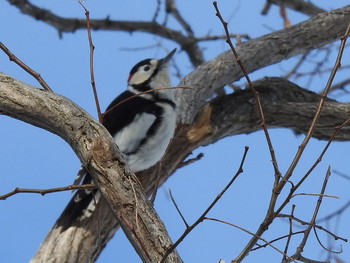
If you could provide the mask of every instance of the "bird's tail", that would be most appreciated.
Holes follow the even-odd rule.
[[[60,217],[60,225],[65,229],[73,225],[79,224],[83,221],[87,219],[92,215],[96,208],[96,206],[99,201],[101,197],[100,192],[96,189],[82,189],[76,191],[73,197],[68,204],[62,213]],[[82,168],[78,174],[77,178],[82,184],[92,184],[93,180],[89,174],[85,172],[81,178],[81,174]],[[75,182],[77,182],[76,178]]]

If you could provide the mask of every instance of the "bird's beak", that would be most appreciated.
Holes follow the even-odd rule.
[[[161,60],[161,65],[167,64],[171,59],[175,53],[177,49],[176,48],[174,49],[166,56],[162,59]]]

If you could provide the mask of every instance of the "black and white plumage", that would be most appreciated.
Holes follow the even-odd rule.
[[[173,89],[162,89],[170,86],[168,70],[168,63],[177,49],[175,49],[162,59],[145,59],[138,63],[131,69],[128,81],[128,90],[123,92],[116,98],[112,102],[107,108],[103,120],[103,124],[110,133],[121,151],[125,155],[126,163],[132,172],[136,172],[144,170],[156,164],[162,157],[174,133],[176,121],[176,106],[174,100]],[[100,193],[95,190],[80,190],[75,195],[63,213],[71,213],[71,215],[81,221],[90,216],[94,210],[97,201],[100,197]],[[79,172],[75,182],[91,183],[91,177],[86,172],[83,167]]]
[[[176,50],[174,50],[162,60],[148,59],[144,60],[135,65],[132,69],[128,81],[128,90],[119,95],[107,108],[103,124],[111,134],[119,148],[126,156],[127,163],[131,171],[135,172],[147,169],[157,163],[162,157],[170,140],[174,133],[176,117],[173,89],[158,90],[153,92],[140,95],[126,101],[125,100],[136,94],[154,89],[170,87],[170,83],[167,66],[170,58],[172,57]]]

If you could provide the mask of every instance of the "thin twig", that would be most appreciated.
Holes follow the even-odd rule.
[[[321,240],[320,240],[315,227],[313,228],[315,236],[319,244],[322,248],[328,252],[336,254],[339,254],[343,252],[342,247],[340,244],[340,249],[339,251],[335,251],[327,248],[327,247],[322,244]]]
[[[191,225],[186,228],[184,232],[174,244],[168,249],[160,262],[161,263],[165,262],[165,261],[168,256],[182,241],[197,225],[203,221],[205,217],[209,212],[221,198],[223,195],[229,188],[237,178],[243,171],[243,164],[244,164],[249,147],[247,146],[246,146],[244,151],[240,165],[236,173],[229,182],[223,189],[216,197],[208,207],[196,221]]]
[[[217,219],[214,218],[204,217],[205,220],[210,220],[226,224],[234,227],[244,232],[249,234],[250,235],[254,236],[256,235],[252,232],[246,229],[232,223]],[[256,238],[262,241],[268,246],[269,246],[277,251],[283,255],[287,258],[291,260],[292,260],[291,258],[282,251],[273,245],[268,241],[264,239],[259,236],[256,236]]]
[[[161,90],[174,89],[192,89],[193,91],[193,88],[184,86],[178,86],[176,87],[167,87],[157,88],[153,89],[138,93],[127,98],[118,103],[106,111],[107,112],[102,113],[102,120],[104,116],[117,107],[122,104],[130,100],[140,96],[146,94]]]
[[[330,91],[338,90],[341,89],[339,90],[343,90],[347,87],[345,86],[350,84],[350,79],[345,79],[347,80],[341,81],[341,82],[336,84],[331,87]],[[344,68],[344,66],[341,67]]]
[[[315,223],[311,225],[310,223],[295,217],[287,214],[280,214],[276,217],[285,218],[289,218],[287,219],[292,220],[301,224],[301,225],[305,225],[310,226],[312,227],[320,230],[323,231],[331,236],[335,239],[337,240],[341,240],[345,242],[349,241],[345,238],[339,236],[335,234],[323,227],[319,225],[316,225]]]
[[[202,158],[203,158],[204,154],[203,153],[199,153],[196,157],[191,158],[178,164],[177,169],[178,169],[191,164],[198,161]]]
[[[188,227],[189,229],[189,225],[181,212],[172,194],[171,189],[169,189],[169,193],[171,200],[180,216],[184,223],[187,229]]]
[[[294,194],[290,197],[292,198],[298,196],[322,196],[320,195],[322,194],[310,193],[296,193],[298,194]],[[324,197],[334,198],[339,199],[339,197],[338,196],[330,195],[322,195]]]
[[[276,181],[280,178],[280,174],[281,174],[278,167],[277,161],[272,143],[267,129],[264,114],[261,103],[259,94],[257,90],[255,88],[248,75],[244,65],[243,64],[230,38],[230,34],[228,28],[228,24],[223,18],[218,8],[216,0],[215,2],[214,0],[213,4],[216,11],[216,16],[218,17],[222,24],[224,28],[226,36],[226,41],[230,47],[233,54],[241,70],[244,75],[253,94],[256,102],[260,120],[260,124],[264,132],[267,141],[271,156],[272,162],[275,172]]]
[[[302,65],[305,61],[307,57],[310,53],[310,51],[307,52],[301,56],[297,62],[292,68],[292,69],[288,70],[290,71],[286,73],[283,77],[283,78],[288,79],[294,74],[296,74],[296,72]]]
[[[10,60],[14,62],[28,73],[34,77],[44,89],[48,91],[53,92],[51,88],[48,85],[43,79],[40,74],[35,71],[28,66],[22,61],[18,58],[1,42],[0,43],[0,49],[1,49],[6,53]]]
[[[345,33],[341,38],[341,42],[338,54],[336,61],[324,90],[316,112],[310,127],[303,141],[299,147],[297,152],[292,162],[285,175],[277,187],[276,191],[279,192],[292,175],[294,170],[302,155],[304,150],[310,139],[315,129],[319,119],[328,93],[331,86],[336,73],[341,64],[341,60],[343,53],[347,37],[348,37],[350,29],[350,22]]]
[[[57,192],[74,190],[87,189],[95,189],[97,188],[96,185],[92,184],[86,184],[82,185],[71,185],[63,187],[52,188],[48,189],[34,189],[20,188],[16,187],[14,190],[3,195],[0,195],[0,200],[6,200],[7,198],[12,196],[16,194],[23,193],[34,193],[39,194],[44,196],[45,194]]]
[[[166,13],[168,14],[170,13],[174,18],[174,19],[178,21],[178,22],[183,28],[186,32],[188,36],[188,37],[192,38],[194,35],[190,25],[184,20],[177,8],[174,0],[167,0],[165,1]]]
[[[335,174],[347,180],[350,180],[350,176],[345,174],[346,173],[343,173],[337,170],[333,169],[333,174]]]
[[[292,186],[288,195],[277,210],[275,211],[275,215],[279,215],[282,210],[289,202],[294,193],[308,177],[321,161],[324,155],[333,141],[337,133],[343,128],[347,125],[348,125],[350,121],[350,117],[346,120],[340,125],[334,128],[333,132],[331,136],[326,145],[314,163],[301,179],[300,179],[298,183]]]
[[[91,84],[94,96],[99,122],[102,123],[103,120],[99,102],[98,96],[95,83],[94,72],[94,55],[93,57],[95,47],[94,46],[92,41],[91,30],[90,20],[89,16],[89,12],[86,8],[82,3],[81,0],[78,0],[79,4],[82,6],[85,11],[86,20],[87,24],[87,30],[89,43],[90,49],[90,74]]]
[[[304,233],[303,229],[302,231],[299,231],[287,234],[288,235],[281,236],[270,241],[269,242],[269,243],[273,243],[281,240],[285,238],[288,238],[291,234],[292,236],[295,235],[303,234]],[[263,248],[267,247],[267,244],[259,245],[261,244],[256,244],[256,247],[251,249],[251,251],[253,251]]]
[[[152,20],[154,22],[156,22],[158,16],[160,11],[161,5],[161,1],[159,0],[155,1],[157,2],[157,6],[154,13]]]
[[[323,197],[328,181],[329,178],[331,174],[330,167],[328,167],[324,181],[322,188],[320,192],[321,195],[319,197],[315,208],[314,213],[308,227],[307,228],[304,233],[304,236],[297,249],[295,255],[294,254],[293,257],[294,259],[296,255],[298,259],[299,255],[300,257],[302,252],[303,251],[307,241],[312,228],[315,223],[322,201]]]
[[[220,35],[216,36],[210,36],[198,37],[193,40],[197,42],[206,41],[212,41],[224,39],[226,40],[227,39],[227,35]],[[249,35],[245,34],[229,34],[230,38],[233,38],[238,39],[236,38],[249,40],[251,39]]]
[[[292,222],[293,222],[291,218],[289,218],[289,232],[286,243],[284,251],[284,254],[282,259],[282,263],[283,263],[287,262],[287,258],[286,256],[288,252],[288,250],[292,235],[293,235],[293,226]],[[294,216],[295,205],[292,205],[291,216],[291,217],[295,217]]]
[[[300,159],[305,148],[308,142],[312,135],[324,104],[326,96],[330,87],[335,74],[340,65],[340,61],[342,56],[345,45],[346,39],[348,37],[350,28],[350,22],[345,33],[341,38],[341,42],[336,62],[322,97],[312,123],[306,136],[303,142],[300,146],[289,168],[284,176],[274,188],[270,199],[270,203],[264,220],[256,232],[256,236],[261,236],[268,228],[275,218],[285,206],[285,205],[289,203],[292,190],[285,200],[276,211],[274,211],[279,194],[292,175],[295,168]],[[245,248],[241,252],[235,260],[235,262],[241,262],[248,254],[256,243],[257,241],[255,235],[247,244]],[[308,176],[304,176],[296,186],[291,189],[296,190],[301,184]],[[336,129],[334,133],[338,133]]]
[[[275,176],[274,181],[272,195],[268,209],[264,220],[260,227],[255,234],[242,251],[234,261],[235,262],[241,262],[257,242],[257,236],[261,236],[265,231],[273,220],[272,215],[273,217],[274,210],[279,192],[274,190],[279,183],[281,176],[281,174],[279,170],[277,161],[272,143],[266,126],[264,114],[261,103],[259,94],[252,83],[242,62],[235,49],[229,36],[228,26],[227,28],[228,23],[222,17],[217,5],[217,1],[214,1],[213,4],[216,11],[216,15],[221,22],[224,28],[227,37],[226,41],[230,47],[233,54],[240,68],[246,79],[255,99],[260,121],[260,124],[263,130],[268,145],[271,158],[274,169]]]
[[[301,255],[299,255],[297,259],[298,261],[306,263],[330,263],[330,261],[322,261],[314,260],[304,257]]]
[[[337,216],[341,215],[344,211],[350,207],[350,200],[345,203],[345,204],[335,211],[328,215],[323,217],[323,218],[318,219],[317,222],[320,222],[329,220],[336,216]]]

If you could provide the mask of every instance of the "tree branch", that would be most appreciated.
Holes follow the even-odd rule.
[[[4,114],[45,129],[63,138],[73,149],[95,182],[117,220],[141,258],[145,262],[160,262],[166,250],[172,244],[163,224],[157,215],[153,207],[147,200],[135,175],[126,169],[123,159],[112,138],[106,129],[81,109],[69,100],[56,94],[46,92],[15,80],[8,76],[0,74],[0,111]],[[82,262],[71,258],[77,255],[61,254],[60,262]],[[169,254],[169,262],[182,262],[176,252]],[[52,262],[57,259],[53,258],[45,259],[40,262]],[[77,226],[70,226],[69,230],[74,231]],[[63,256],[71,257],[63,260]]]
[[[0,196],[0,200],[5,200],[10,197],[19,193],[34,193],[39,194],[43,196],[49,193],[54,193],[62,191],[67,191],[83,189],[94,189],[97,187],[93,184],[85,184],[83,185],[71,185],[63,187],[59,187],[46,189],[35,189],[19,188],[17,187],[13,190],[5,194],[1,195]]]
[[[92,30],[108,30],[132,32],[144,32],[156,35],[173,41],[180,45],[180,46],[187,54],[193,65],[197,66],[204,62],[204,58],[195,38],[193,37],[185,36],[180,32],[161,25],[153,21],[149,22],[118,21],[114,21],[108,18],[104,19],[96,19],[90,20],[90,25]],[[79,29],[86,29],[87,27],[86,20],[73,18],[63,18],[47,10],[38,7],[25,0],[6,0],[11,4],[16,6],[21,12],[34,18],[37,20],[42,21],[52,26],[57,29],[60,35],[64,32],[70,32],[72,33]]]
[[[253,103],[251,92],[244,90],[207,101],[217,89],[240,78],[242,74],[239,68],[232,63],[232,54],[228,51],[203,64],[182,80],[182,86],[190,86],[196,90],[181,90],[177,92],[180,120],[175,136],[164,159],[160,185],[175,171],[181,162],[198,146],[210,144],[226,136],[252,132],[260,129],[257,120],[256,107]],[[321,14],[310,20],[291,27],[238,45],[237,50],[245,66],[248,73],[324,45],[340,37],[345,30],[350,14],[350,5],[341,9]],[[88,168],[101,161],[98,157],[102,148],[100,142],[87,140],[87,136],[97,136],[104,137],[99,126],[77,107],[71,108],[61,96],[46,94],[44,99],[31,101],[33,107],[22,107],[28,103],[28,96],[23,89],[13,88],[21,95],[14,100],[16,108],[12,112],[4,110],[4,102],[10,99],[4,93],[0,92],[0,112],[28,122],[60,135],[74,148],[83,147],[84,153],[76,152],[81,159],[88,161]],[[63,227],[68,215],[62,215],[44,241],[32,262],[55,260],[53,255],[67,255],[67,262],[94,261],[119,226],[104,198],[97,205],[96,211],[90,220],[67,229]],[[259,93],[268,128],[279,127],[291,128],[298,133],[306,133],[305,123],[311,123],[320,96],[305,90],[289,82],[274,78],[269,78],[254,84]],[[334,128],[350,116],[350,105],[327,100],[313,136],[322,139],[328,139]],[[92,21],[91,26],[97,28],[131,31],[141,27],[140,31],[149,32],[169,38],[183,38],[177,32],[168,30],[154,23],[115,23],[107,19]],[[138,174],[139,179],[147,194],[153,193],[158,172],[157,166]],[[49,103],[57,103],[57,109],[47,108],[38,114],[55,114],[56,109],[63,110],[57,115],[65,121],[62,126],[57,127],[56,118],[45,118],[37,119],[35,113],[38,108],[46,107]],[[8,76],[0,75],[0,87],[11,85],[16,87],[20,85]],[[350,140],[350,135],[345,127],[337,133],[336,140]],[[125,228],[134,225],[127,222],[126,216],[136,217],[128,211],[126,215],[121,215],[120,221]],[[79,27],[74,26],[75,21],[80,27],[80,20],[71,19],[67,25],[76,31]],[[70,255],[72,242],[80,248],[79,254]],[[119,171],[115,164],[107,163],[107,173],[113,173],[113,167]],[[65,136],[72,129],[78,131],[73,138]],[[98,156],[93,156],[87,152],[93,148]],[[188,136],[188,131],[193,131],[195,135],[191,140]],[[18,0],[7,0],[11,2],[23,3],[28,1]],[[81,20],[82,28],[86,27],[85,21]],[[87,135],[82,135],[82,130],[89,131]],[[40,94],[46,92],[35,91]],[[97,221],[101,228],[96,226]],[[56,22],[54,16],[52,22]]]
[[[209,122],[205,122],[211,132],[203,136],[197,141],[190,141],[187,136],[188,131],[197,126],[179,125],[176,135],[169,148],[168,154],[164,158],[163,163],[167,170],[163,171],[160,185],[174,172],[179,164],[198,146],[212,143],[224,137],[232,135],[252,132],[262,128],[258,125],[255,105],[251,103],[253,98],[250,90],[243,90],[226,96],[216,98],[207,104],[210,109]],[[306,123],[311,123],[320,95],[305,90],[285,80],[277,78],[267,78],[253,84],[259,92],[269,127],[289,127],[298,132],[306,132]],[[98,213],[93,215],[90,222],[86,222],[81,229],[81,235],[76,235],[76,242],[84,242],[84,246],[88,251],[83,250],[80,254],[85,255],[91,259],[97,257],[105,243],[110,239],[118,226],[117,222],[111,213],[104,200],[98,204]],[[327,100],[317,128],[314,134],[317,138],[328,139],[335,126],[343,122],[350,114],[350,104],[344,104],[331,100]],[[139,174],[139,179],[148,195],[152,193],[157,172],[155,167]],[[59,246],[52,238],[58,235],[63,244],[64,239],[62,227],[63,223],[59,219],[53,229],[44,242],[38,253],[45,250],[45,245],[55,244],[56,250]],[[52,129],[52,124],[46,123],[45,118],[35,121],[41,121],[38,125],[29,117],[28,121],[55,133],[60,132]],[[30,112],[31,108],[22,109],[19,102],[19,108],[7,114],[20,119],[24,119],[18,115]],[[350,134],[345,130],[339,130],[336,140],[350,140]],[[0,80],[1,86],[14,82],[12,78],[2,75]],[[0,102],[0,111],[4,113],[2,104],[9,99],[5,94],[1,93]],[[78,118],[81,125],[81,110],[77,108],[70,114]],[[96,227],[96,220],[105,227],[101,235]],[[43,101],[34,101],[32,102],[45,105],[48,98]],[[71,231],[67,231],[66,235],[71,237]],[[89,235],[83,234],[89,228]],[[77,226],[74,233],[79,231]],[[29,96],[24,95],[24,99]],[[48,96],[58,96],[53,94]],[[89,122],[85,125],[90,126]]]
[[[326,11],[309,2],[307,2],[303,0],[267,0],[266,6],[262,12],[262,14],[266,15],[268,11],[269,7],[268,5],[275,4],[281,6],[287,7],[294,10],[305,14],[309,16],[314,16],[318,14]]]
[[[330,12],[320,14],[311,19],[304,22],[276,32],[239,44],[236,49],[246,69],[248,74],[257,70],[297,55],[303,54],[308,51],[325,45],[341,37],[346,30],[350,15],[350,5]],[[181,81],[180,85],[194,88],[196,90],[176,91],[179,106],[180,120],[184,123],[191,123],[196,113],[199,109],[214,93],[218,89],[241,78],[243,74],[239,67],[232,62],[232,56],[231,51],[226,51],[210,61],[204,63]]]

